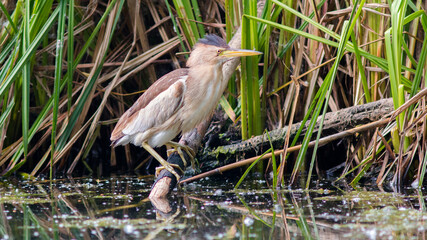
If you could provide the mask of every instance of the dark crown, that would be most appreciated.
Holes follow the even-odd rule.
[[[211,45],[223,48],[227,48],[229,47],[225,40],[220,37],[216,35],[206,35],[204,38],[199,40],[198,43],[209,45]]]

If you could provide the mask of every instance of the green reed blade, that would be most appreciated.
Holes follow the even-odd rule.
[[[236,114],[233,109],[231,105],[224,96],[222,96],[219,102],[224,111],[233,122],[236,121]]]
[[[233,20],[234,13],[233,0],[225,0],[225,5],[224,3],[225,11],[226,30],[226,41],[228,42],[231,40],[233,32],[234,27]],[[230,88],[229,89],[230,91]]]
[[[1,110],[4,112],[0,115],[0,129],[3,128],[5,121],[6,123],[6,118],[8,117],[11,112],[13,107],[14,107],[15,103],[14,98],[12,98],[12,99],[5,109]],[[6,106],[6,104],[3,105]]]
[[[402,48],[404,51],[406,55],[411,62],[411,63],[415,68],[417,67],[417,63],[414,57],[415,56],[412,56],[407,44],[405,41],[402,41]]]
[[[24,156],[24,162],[27,158],[28,148],[28,143],[29,143],[28,139],[29,119],[30,83],[30,61],[27,61],[23,67],[22,76],[22,132],[23,136]],[[30,32],[29,28],[30,24],[30,8],[31,8],[29,0],[25,0],[25,6],[24,21],[23,26],[24,24],[22,47],[24,54],[29,47],[30,43]]]
[[[248,84],[246,80],[245,82],[247,72],[242,69],[241,75],[242,79],[240,81],[240,91],[241,97],[240,101],[241,105],[241,114],[240,112],[241,120],[241,129],[242,139],[247,139],[248,137],[248,124],[247,120],[248,110],[248,100],[247,102],[248,94]],[[245,48],[247,40],[246,39],[246,34],[243,33],[246,32],[247,24],[248,20],[244,17],[243,16],[241,25],[242,31],[242,48]],[[246,58],[242,58],[241,63],[242,68],[245,68],[246,64]]]
[[[419,179],[418,186],[420,188],[422,188],[424,185],[424,179],[426,171],[427,165],[427,148],[426,144],[424,144],[424,148],[425,154],[424,159],[422,159],[422,167]]]
[[[51,180],[53,176],[53,164],[55,152],[56,135],[58,115],[59,105],[59,100],[60,88],[62,73],[62,66],[64,38],[65,27],[66,9],[66,0],[61,0],[59,5],[60,9],[57,33],[56,47],[55,70],[54,86],[53,97],[53,109],[52,120],[51,143],[51,153],[50,176]]]
[[[200,33],[199,33],[197,25],[195,21],[196,19],[193,13],[193,7],[189,0],[177,0],[180,1],[183,7],[184,8],[179,9],[180,11],[183,10],[185,11],[181,12],[184,19],[182,20],[186,23],[189,24],[189,32],[190,36],[194,41],[194,45],[200,37]]]
[[[266,225],[267,227],[272,228],[273,226],[265,221],[264,219],[259,217],[256,211],[249,206],[245,201],[240,194],[236,194],[236,195],[243,205],[248,211],[250,215],[257,219],[259,221]],[[242,225],[246,226],[245,224]],[[243,239],[245,239],[244,237]]]
[[[354,32],[352,32],[351,36],[354,46],[356,62],[357,62],[357,66],[359,71],[359,75],[360,75],[363,88],[364,94],[366,101],[367,102],[371,102],[371,99],[370,92],[364,68],[360,54],[359,48],[357,43],[357,39],[355,36]]]
[[[0,64],[1,64],[12,55],[9,54],[12,52],[13,48],[17,42],[18,36],[15,36],[12,41],[10,41],[2,50],[1,48],[0,57]],[[3,70],[4,70],[4,68],[0,69]]]
[[[273,179],[273,183],[272,185],[273,189],[277,187],[278,175],[278,171],[277,167],[275,154],[272,154],[272,159],[271,157],[272,163]],[[269,133],[266,128],[266,130],[264,132],[267,136],[270,146],[271,152],[274,153],[274,149],[272,141]],[[275,191],[274,194],[275,195],[274,199],[277,199],[277,191]],[[285,162],[281,163],[284,164],[284,163]]]
[[[246,170],[239,180],[236,184],[234,188],[235,189],[237,189],[241,184],[252,169],[262,158],[265,155],[273,151],[272,150],[271,148],[265,152],[258,158],[253,162],[251,164]]]
[[[186,52],[187,51],[184,43],[182,39],[181,34],[179,30],[179,28],[174,15],[173,14],[169,3],[167,2],[169,1],[165,1],[165,3],[172,21],[173,27],[174,30],[177,35],[180,42],[181,47],[184,52]],[[188,57],[188,54],[184,55],[187,57]]]
[[[370,157],[368,158],[370,159],[362,162],[366,162],[366,163],[360,171],[361,172],[358,172],[355,178],[351,181],[350,185],[354,187],[358,184],[360,180],[370,168],[373,163],[372,161],[368,161],[373,159]]]
[[[424,33],[427,31],[427,25],[425,28],[423,25],[424,35],[424,40],[423,42],[421,51],[419,55],[419,58],[414,77],[413,82],[410,93],[410,97],[413,97],[418,91],[419,90],[422,77],[425,70],[426,59],[427,55],[427,34]],[[427,19],[427,15],[426,16],[425,11],[421,17],[423,19]],[[407,112],[411,113],[413,109],[413,106],[411,106]]]
[[[73,69],[74,61],[73,63],[74,55],[74,0],[69,0],[68,5],[69,3],[68,14],[68,27],[67,54],[67,77],[68,81],[67,86],[67,108],[69,114],[71,112],[72,92],[73,73]]]
[[[31,20],[30,31],[31,31],[30,36],[32,40],[38,33],[42,26],[46,23],[46,19],[48,19],[51,13],[52,6],[53,4],[53,0],[48,0],[44,1],[35,1],[35,4],[33,10],[33,16]]]
[[[203,22],[203,21],[201,17],[201,13],[198,5],[197,0],[191,0],[192,6],[194,12],[195,18],[199,23],[197,23],[198,30],[199,32],[199,36],[202,37],[205,35],[205,32],[203,24],[200,23]]]

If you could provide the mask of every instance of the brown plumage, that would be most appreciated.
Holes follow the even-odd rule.
[[[143,109],[156,97],[162,92],[166,90],[177,81],[182,77],[188,75],[188,68],[181,68],[173,71],[167,74],[162,77],[148,88],[138,99],[133,105],[133,106],[126,111],[119,120],[114,129],[111,136],[112,145],[115,146],[119,145],[120,140],[126,135],[122,131],[131,123],[137,120],[138,115],[139,111]],[[182,84],[178,84],[182,87],[176,91],[176,95],[172,97],[180,98],[183,93],[183,89]],[[153,122],[146,127],[152,127],[154,123]]]
[[[156,154],[152,148],[166,144],[178,135],[189,131],[202,121],[213,111],[226,87],[228,80],[223,78],[222,69],[224,63],[231,58],[235,57],[255,55],[261,54],[255,51],[231,49],[222,38],[214,35],[208,35],[196,44],[187,62],[187,68],[175,70],[163,76],[151,86],[146,91],[135,103],[132,107],[125,112],[116,125],[110,138],[113,146],[124,145],[128,143],[143,147],[152,154]],[[156,157],[163,165],[165,161]],[[172,172],[173,168],[164,166]]]

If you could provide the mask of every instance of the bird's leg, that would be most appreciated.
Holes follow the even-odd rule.
[[[191,147],[177,143],[178,142],[169,141],[169,142],[165,144],[173,148],[174,149],[168,150],[168,155],[176,151],[179,155],[181,158],[183,162],[185,167],[187,166],[187,162],[182,152],[182,150],[184,150],[190,158],[190,161],[192,168],[195,168],[195,164],[194,161],[195,155],[196,155],[194,151]]]
[[[157,161],[159,161],[162,166],[163,167],[157,167],[156,170],[156,177],[157,177],[159,172],[164,169],[165,169],[174,175],[177,179],[178,182],[180,178],[179,174],[173,169],[176,168],[178,169],[182,172],[180,173],[184,173],[184,172],[180,167],[180,166],[175,164],[171,164],[164,160],[150,145],[145,142],[144,141],[141,145],[144,149],[150,153]]]

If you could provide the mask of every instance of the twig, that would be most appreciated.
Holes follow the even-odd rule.
[[[410,99],[407,101],[397,109],[393,112],[392,116],[393,120],[395,118],[406,109],[408,108],[413,104],[414,104],[419,101],[422,97],[427,95],[427,87],[419,92]]]
[[[386,149],[389,153],[391,158],[392,158],[393,161],[396,157],[393,151],[387,141],[382,134],[378,131],[377,133],[378,135],[381,139],[386,148]]]

